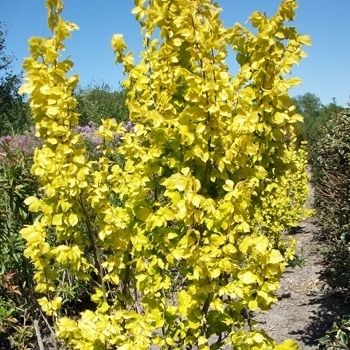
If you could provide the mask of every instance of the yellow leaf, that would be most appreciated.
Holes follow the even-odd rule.
[[[297,38],[298,42],[305,45],[311,45],[312,41],[310,37],[306,35],[299,35]]]
[[[62,297],[57,297],[53,299],[51,303],[51,307],[53,311],[56,311],[61,308],[62,302]]]
[[[188,311],[188,309],[191,305],[191,296],[184,290],[183,290],[178,293],[178,301],[179,313],[184,316],[187,315]]]
[[[71,226],[76,226],[78,223],[78,217],[75,213],[71,213],[68,217],[68,221]]]
[[[300,349],[297,343],[294,341],[290,339],[286,339],[288,340],[283,341],[283,343],[277,345],[274,349],[275,350],[298,350]]]
[[[175,46],[180,47],[182,43],[182,42],[181,38],[175,38],[173,41]]]
[[[277,125],[281,125],[285,123],[285,122],[288,118],[288,116],[286,114],[278,112],[277,112],[273,115],[272,119],[273,123]]]
[[[111,44],[114,50],[119,52],[123,51],[126,47],[122,34],[115,34],[112,36],[111,43]]]
[[[221,272],[220,268],[213,268],[215,269],[210,269],[209,272],[211,278],[214,279],[220,276]]]
[[[256,343],[260,344],[264,342],[265,341],[265,337],[260,333],[254,333],[252,337],[252,340]]]
[[[234,183],[233,181],[228,179],[229,180],[226,180],[224,185],[223,188],[224,190],[228,192],[233,191],[234,187]]]
[[[246,233],[250,231],[250,227],[248,223],[247,222],[243,222],[241,223],[236,226],[236,230],[239,232],[242,232]]]
[[[26,198],[24,202],[28,207],[29,205],[29,211],[34,212],[39,212],[41,207],[41,202],[38,198],[34,196],[29,196],[31,197]]]
[[[258,281],[258,279],[257,275],[256,275],[250,271],[246,271],[242,273],[237,274],[240,281],[244,284],[252,284]]]
[[[54,117],[54,116],[58,115],[59,111],[58,107],[53,106],[49,106],[47,109],[47,113],[50,117]]]
[[[135,214],[138,219],[142,221],[145,221],[149,216],[152,212],[149,208],[145,207],[139,207],[135,209]]]
[[[63,215],[61,214],[57,214],[53,216],[52,221],[52,225],[58,226],[62,225],[62,219]]]
[[[250,237],[245,237],[239,245],[239,250],[243,253],[247,253],[248,249],[254,244],[254,240]]]
[[[258,309],[259,308],[258,305],[257,301],[255,299],[253,300],[249,300],[248,303],[248,308],[252,311],[254,311]]]
[[[278,264],[284,261],[284,259],[280,252],[278,250],[272,249],[269,255],[268,263],[271,264]]]

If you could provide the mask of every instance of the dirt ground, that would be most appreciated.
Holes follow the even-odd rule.
[[[320,230],[314,219],[308,219],[302,223],[299,229],[293,234],[297,242],[297,250],[299,266],[288,268],[282,280],[281,289],[278,295],[280,300],[267,314],[257,315],[255,318],[273,339],[280,341],[290,338],[295,339],[299,344],[301,350],[318,349],[318,339],[324,335],[338,317],[350,311],[350,305],[344,301],[341,295],[331,291],[322,278],[322,243],[319,238]]]

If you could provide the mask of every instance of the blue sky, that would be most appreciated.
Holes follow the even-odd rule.
[[[294,69],[293,73],[303,79],[303,85],[292,90],[292,95],[312,92],[319,96],[324,104],[329,103],[334,96],[339,104],[346,105],[350,100],[350,47],[349,43],[350,33],[350,0],[299,0],[299,7],[295,24],[299,31],[312,36],[313,46],[307,49],[309,57],[303,60],[300,65]],[[121,68],[115,65],[110,43],[111,36],[115,33],[123,33],[129,48],[137,53],[140,49],[141,38],[139,26],[130,12],[133,6],[133,0],[66,0],[64,18],[78,24],[80,28],[67,43],[67,55],[71,56],[75,64],[74,72],[79,73],[81,85],[98,84],[104,82],[117,89],[122,78]],[[12,53],[17,59],[13,67],[15,72],[20,71],[23,58],[28,55],[28,48],[27,41],[30,36],[45,36],[49,34],[46,28],[46,13],[43,0],[0,0],[0,21],[5,22],[8,30],[7,41],[7,51]],[[244,23],[252,11],[260,10],[272,15],[279,4],[279,0],[216,0],[223,9],[222,17],[226,26],[239,22]]]

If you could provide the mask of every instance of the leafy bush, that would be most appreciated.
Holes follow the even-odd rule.
[[[18,89],[22,80],[21,74],[13,74],[11,71],[11,64],[14,58],[6,53],[6,32],[2,23],[0,21],[0,136],[9,134],[20,133],[26,130],[31,123],[28,106],[23,97],[18,94]]]
[[[312,93],[306,93],[298,96],[296,96],[293,100],[296,106],[297,112],[301,114],[304,118],[304,122],[297,125],[297,129],[296,131],[299,142],[306,141],[308,142],[309,149],[308,150],[311,155],[312,147],[318,138],[318,129],[324,125],[335,113],[339,113],[344,109],[336,103],[335,99],[330,103],[326,105],[322,105],[320,98],[316,95]]]
[[[99,154],[92,162],[88,157],[83,137],[76,129],[79,117],[74,108],[77,104],[73,93],[79,78],[69,74],[73,62],[60,56],[64,41],[77,26],[62,19],[62,0],[47,0],[49,26],[53,38],[31,38],[30,43],[32,57],[26,60],[27,78],[23,91],[30,92],[30,105],[43,146],[35,153],[32,171],[37,177],[43,192],[26,200],[30,210],[38,215],[34,222],[20,230],[27,243],[25,256],[33,260],[38,301],[43,311],[55,321],[58,336],[72,349],[148,349],[153,346],[163,349],[177,348],[206,350],[223,348],[227,344],[238,349],[296,349],[296,343],[288,340],[278,345],[249,317],[254,310],[268,310],[277,299],[275,295],[283,271],[294,254],[293,244],[283,238],[282,232],[302,218],[306,192],[305,153],[297,148],[294,126],[302,118],[297,114],[287,91],[300,80],[285,77],[303,55],[302,46],[310,40],[284,23],[294,18],[295,0],[285,0],[271,19],[257,11],[249,18],[256,30],[252,32],[240,25],[224,29],[219,16],[220,9],[211,0],[137,1],[134,12],[143,29],[144,49],[140,62],[136,65],[120,34],[113,36],[112,45],[118,62],[123,64],[128,77],[124,84],[127,94],[127,103],[134,132],[128,132],[128,125],[109,118],[102,121],[97,135],[103,140],[97,147]],[[91,303],[77,314],[64,313],[67,302],[62,290],[64,275],[89,285]],[[235,49],[240,67],[237,77],[231,77],[225,61],[229,47]],[[116,148],[115,137],[121,138]]]
[[[40,143],[31,133],[25,135],[7,136],[0,137],[0,333],[5,334],[7,339],[12,344],[24,349],[24,345],[29,343],[34,334],[31,321],[36,304],[34,293],[32,276],[33,272],[32,264],[23,256],[25,242],[19,233],[20,228],[33,220],[33,215],[28,210],[24,202],[25,198],[36,193],[38,188],[37,181],[30,173],[34,148]]]
[[[96,125],[100,124],[102,119],[107,117],[114,118],[119,121],[126,121],[128,118],[128,113],[125,101],[126,97],[126,93],[123,91],[111,91],[107,84],[103,84],[99,86],[90,87],[82,89],[83,88],[78,89],[75,95],[77,102],[77,111],[79,114],[79,124],[84,125],[91,123]]]
[[[334,323],[332,327],[320,341],[320,345],[319,349],[326,350],[343,350],[350,349],[350,317],[346,317],[341,320]]]
[[[348,110],[344,112],[335,114],[323,127],[319,129],[319,136],[312,150],[312,160],[313,180],[315,188],[315,205],[318,213],[319,221],[323,229],[323,234],[328,244],[324,255],[327,268],[327,277],[331,286],[335,287],[346,288],[349,292],[350,284],[350,175],[350,114]]]
[[[348,299],[350,290],[350,110],[345,110],[334,114],[324,125],[318,127],[318,137],[312,146],[311,152],[312,158],[313,181],[315,189],[315,205],[326,244],[323,253],[324,261],[326,269],[324,275],[328,283],[332,288],[342,291]],[[332,327],[320,341],[320,349],[335,350],[350,349],[350,320],[348,315],[334,323]]]
[[[24,203],[25,198],[36,193],[38,188],[36,180],[29,172],[32,161],[33,150],[40,142],[30,134],[18,136],[4,136],[0,138],[0,234],[1,244],[0,248],[1,252],[0,257],[0,275],[5,272],[13,272],[23,277],[27,275],[28,271],[23,271],[29,267],[22,255],[24,247],[24,241],[18,233],[19,229],[25,224],[33,220],[33,215],[29,213]]]

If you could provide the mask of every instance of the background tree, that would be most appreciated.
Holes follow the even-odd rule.
[[[11,65],[14,59],[13,57],[6,52],[6,31],[3,24],[0,21],[0,135],[20,133],[27,129],[30,124],[29,111],[27,104],[24,98],[17,93],[22,80],[21,74],[14,74],[11,70]]]
[[[335,97],[333,97],[332,100],[332,102],[326,105],[323,105],[321,110],[320,121],[324,124],[329,120],[335,115],[346,111],[346,109],[338,104]]]
[[[317,95],[313,93],[308,92],[304,94],[296,96],[293,100],[296,106],[297,112],[301,114],[304,118],[304,123],[298,125],[297,130],[297,134],[299,141],[308,141],[309,145],[314,144],[318,137],[318,131],[321,125],[324,125],[335,114],[345,109],[342,106],[338,105],[334,97],[332,102],[326,105],[323,105],[320,99]]]
[[[111,91],[111,89],[108,85],[103,83],[99,86],[97,85],[84,88],[79,88],[76,93],[77,106],[77,110],[80,115],[79,120],[79,124],[84,125],[91,123],[100,124],[101,119],[108,117],[113,118],[119,121],[124,121],[128,119],[128,112],[125,103],[125,91]]]

